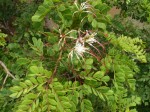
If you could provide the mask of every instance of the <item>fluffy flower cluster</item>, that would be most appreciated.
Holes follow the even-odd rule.
[[[97,42],[96,38],[95,40],[96,33],[92,33],[91,35],[88,31],[86,31],[86,35],[82,37],[79,37],[76,41],[76,43],[74,47],[69,54],[68,57],[70,57],[72,61],[73,55],[74,53],[79,60],[80,60],[80,56],[83,60],[84,54],[85,53],[86,53],[90,54],[89,50],[91,49],[87,47],[86,48],[85,43],[86,43],[95,48],[96,50],[97,48],[93,46],[93,43]]]

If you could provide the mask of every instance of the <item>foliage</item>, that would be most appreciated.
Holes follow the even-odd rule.
[[[7,35],[3,33],[0,33],[0,46],[4,46],[6,43],[5,38]]]
[[[149,87],[149,65],[150,67],[149,60],[149,54],[150,56],[149,48],[150,44],[150,39],[148,38],[150,33],[149,30],[150,27],[148,23],[149,21],[149,11],[148,7],[149,5],[149,1],[147,0],[139,1],[141,0],[136,1],[132,0],[129,4],[124,4],[124,7],[126,7],[126,9],[122,9],[124,8],[116,2],[117,7],[118,6],[121,6],[121,9],[125,11],[121,11],[121,12],[120,16],[116,16],[113,21],[111,27],[115,28],[114,29],[113,31],[118,34],[123,34],[131,37],[136,36],[143,39],[145,42],[145,47],[147,55],[147,62],[146,64],[142,64],[138,63],[138,64],[140,68],[140,72],[136,77],[137,82],[136,86],[137,88],[137,92],[142,99],[143,104],[141,106],[137,106],[139,112],[140,111],[149,111],[149,94],[150,96]],[[135,19],[132,19],[128,16],[130,16]],[[139,21],[136,20],[141,20]],[[142,23],[140,22],[141,21],[142,21]]]
[[[2,66],[0,80],[3,84],[0,89],[0,110],[3,112],[7,112],[10,110],[13,112],[66,112],[111,112],[136,112],[136,107],[143,102],[148,105],[149,93],[149,86],[144,86],[147,90],[139,89],[142,88],[145,82],[149,83],[149,75],[143,72],[142,66],[146,67],[149,71],[149,66],[145,64],[150,61],[146,59],[145,47],[147,48],[141,38],[139,38],[141,34],[136,34],[134,31],[132,35],[127,31],[118,31],[118,27],[107,13],[111,7],[104,2],[99,0],[93,1],[80,0],[76,1],[68,0],[66,3],[66,0],[61,1],[59,0],[43,0],[45,1],[38,6],[35,2],[31,2],[29,6],[21,9],[23,13],[18,15],[17,19],[15,21],[16,33],[8,43],[3,45],[5,34],[0,33],[0,37],[2,37],[2,42],[0,39],[0,44],[2,43],[3,47],[0,52],[1,59],[13,75],[12,79],[6,67]],[[51,25],[52,28],[46,29],[45,25]],[[120,26],[124,27],[121,22],[119,20]],[[111,28],[114,28],[113,34]],[[140,74],[144,73],[141,78]],[[27,28],[24,31],[23,28]]]
[[[149,0],[115,0],[110,2],[110,0],[106,0],[107,3],[113,5],[118,6],[116,7],[121,8],[122,14],[122,15],[127,16],[129,16],[135,19],[142,21],[142,22],[145,21],[149,22],[150,18],[150,10],[149,8],[150,4]]]

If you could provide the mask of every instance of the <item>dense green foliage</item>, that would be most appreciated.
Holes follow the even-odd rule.
[[[150,108],[148,108],[150,100],[150,47],[149,30],[150,26],[148,25],[149,19],[149,9],[147,8],[150,4],[148,0],[139,1],[133,0],[121,1],[123,0],[114,0],[113,2],[108,0],[87,0],[45,0],[41,1],[23,0],[19,0],[8,2],[2,0],[0,6],[1,6],[0,19],[0,72],[0,111],[4,112],[85,112],[143,112],[144,107],[144,112],[148,112]],[[135,27],[130,20],[125,20],[125,17],[129,17],[134,12],[133,18],[143,21],[146,27],[140,28]],[[107,12],[115,5],[121,8],[121,14],[112,18]],[[132,6],[134,4],[140,11],[135,10]],[[5,14],[6,10],[8,14]]]

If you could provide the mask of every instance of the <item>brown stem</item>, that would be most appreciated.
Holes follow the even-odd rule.
[[[4,84],[5,86],[6,81],[9,76],[13,78],[14,80],[15,78],[16,77],[12,75],[9,71],[5,64],[1,61],[0,60],[0,65],[3,67],[6,74],[6,76],[3,82],[2,87],[3,89]]]
[[[0,60],[0,64],[4,69],[4,70],[8,76],[13,77],[11,78],[15,79],[15,75],[14,77],[9,71],[5,64],[1,61]]]
[[[56,74],[59,62],[60,62],[62,55],[62,50],[61,50],[58,58],[56,62],[56,64],[52,75],[48,81],[47,82],[47,88],[48,86],[52,81]]]
[[[5,84],[8,77],[8,74],[7,74],[3,82],[2,87],[3,88]]]

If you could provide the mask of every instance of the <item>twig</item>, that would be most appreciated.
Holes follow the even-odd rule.
[[[7,74],[3,82],[2,87],[2,89],[5,84],[8,77],[8,74]]]
[[[0,60],[0,64],[4,69],[5,73],[6,71],[6,76],[3,82],[3,86],[4,85],[8,77],[9,76],[13,78],[14,80],[15,78],[16,77],[12,75],[9,71],[5,64],[1,61]]]
[[[58,58],[56,62],[56,64],[53,72],[51,77],[50,78],[47,82],[47,85],[49,85],[52,81],[56,74],[59,62],[60,62],[62,54],[62,50],[61,50]]]

